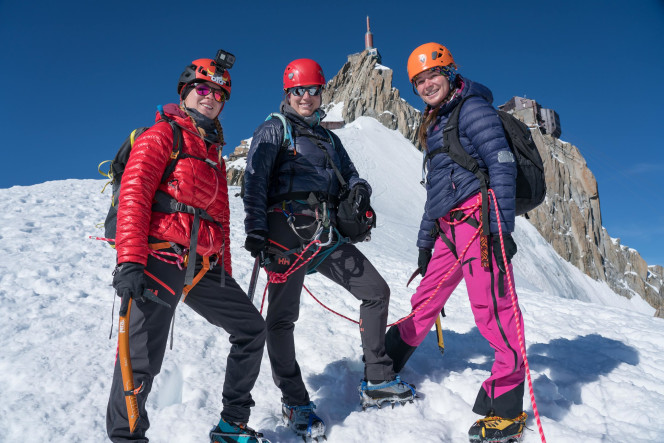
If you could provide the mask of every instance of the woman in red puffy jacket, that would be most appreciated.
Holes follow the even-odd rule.
[[[224,143],[222,128],[217,118],[231,92],[230,74],[219,60],[197,59],[184,69],[178,83],[179,105],[169,103],[157,114],[156,123],[135,141],[121,180],[116,234],[117,264],[112,283],[122,300],[121,315],[129,315],[129,351],[138,408],[138,420],[129,417],[120,359],[116,361],[107,413],[107,433],[113,442],[147,441],[145,434],[149,426],[145,404],[155,376],[159,373],[166,348],[169,326],[180,299],[209,322],[229,333],[232,346],[226,364],[222,400],[221,420],[211,433],[212,441],[220,441],[217,433],[257,442],[260,435],[246,426],[253,402],[250,392],[258,376],[265,338],[265,323],[258,311],[232,277],[229,232],[229,207],[225,165],[220,153]]]

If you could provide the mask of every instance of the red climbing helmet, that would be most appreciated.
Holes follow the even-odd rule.
[[[211,59],[204,58],[195,60],[189,65],[188,65],[180,76],[178,83],[178,94],[181,95],[183,89],[187,84],[199,81],[208,81],[220,85],[226,96],[226,100],[230,99],[231,91],[231,79],[229,71],[217,65],[215,61]]]
[[[325,78],[322,69],[318,63],[310,59],[297,59],[288,64],[284,72],[283,81],[284,90],[298,86],[321,85],[319,86],[325,85]]]

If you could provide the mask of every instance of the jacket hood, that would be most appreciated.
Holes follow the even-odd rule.
[[[491,105],[493,101],[493,95],[489,88],[479,83],[462,77],[458,75],[458,81],[460,84],[461,91],[457,92],[455,97],[448,103],[442,106],[438,112],[438,114],[448,114],[465,96],[474,95],[481,97]]]
[[[489,88],[480,83],[471,81],[467,79],[462,79],[465,84],[464,90],[462,90],[461,97],[464,97],[470,95],[475,95],[480,96],[486,100],[491,105],[493,101],[493,97],[492,93]]]
[[[170,103],[163,106],[164,112],[171,117],[177,117],[185,119],[189,116],[175,103]],[[160,116],[159,112],[157,112],[156,120],[159,120]]]

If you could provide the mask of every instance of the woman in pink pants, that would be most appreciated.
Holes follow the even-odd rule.
[[[518,330],[523,331],[523,321],[517,304],[519,325],[515,319],[508,277],[513,281],[511,259],[518,249],[510,233],[514,231],[515,215],[516,165],[497,112],[491,105],[492,95],[489,89],[460,75],[448,49],[438,43],[427,43],[415,49],[408,59],[408,73],[414,89],[426,104],[418,138],[424,149],[427,198],[418,236],[419,270],[423,278],[411,300],[413,311],[406,320],[390,328],[386,336],[387,353],[393,359],[395,371],[399,371],[429,332],[452,292],[463,278],[466,284],[475,322],[482,336],[488,340],[495,352],[491,375],[482,383],[472,411],[485,417],[474,423],[469,432],[470,442],[501,442],[516,441],[520,438],[526,419],[523,407],[525,369],[519,346]],[[445,148],[449,146],[445,129],[446,124],[457,107],[459,141],[464,150],[473,157],[489,178],[489,219],[490,235],[483,240],[480,232],[481,204],[480,180],[474,174],[451,159]],[[496,213],[493,197],[497,203],[499,218]],[[503,258],[501,242],[506,253]]]

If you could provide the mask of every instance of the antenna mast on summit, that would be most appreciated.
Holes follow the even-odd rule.
[[[369,15],[366,19],[367,31],[365,37],[365,51],[368,51],[369,55],[376,59],[378,63],[381,63],[381,57],[378,51],[374,46],[373,41],[373,34],[371,33]]]
[[[370,20],[368,15],[366,19],[367,27],[367,31],[365,35],[365,50],[368,50],[373,48],[373,34],[371,33],[370,26]]]

